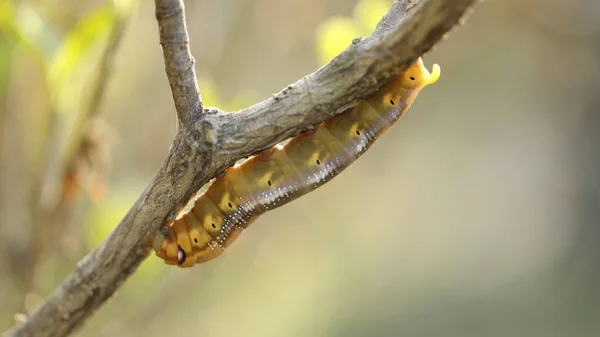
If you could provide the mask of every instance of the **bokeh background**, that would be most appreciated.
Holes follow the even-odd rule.
[[[357,162],[326,186],[261,218],[220,258],[187,271],[167,266],[152,255],[134,276],[75,335],[80,336],[541,336],[600,336],[600,107],[600,2],[592,0],[506,0],[480,3],[467,22],[423,58],[428,66],[437,61],[442,67],[441,81],[423,91],[407,115]],[[0,0],[0,332],[26,317],[116,225],[162,164],[175,131],[175,114],[158,39],[152,1]],[[187,2],[188,27],[204,102],[231,111],[256,103],[321,66],[355,37],[368,35],[391,1],[370,0],[200,0]],[[107,64],[112,73],[104,90],[98,90],[98,76],[108,43],[123,38]],[[101,101],[94,100],[94,92],[104,92]]]

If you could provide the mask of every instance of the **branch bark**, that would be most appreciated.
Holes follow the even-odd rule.
[[[168,78],[172,89],[180,127],[166,160],[152,181],[111,235],[96,249],[83,259],[72,274],[26,322],[9,332],[7,336],[64,336],[76,329],[106,301],[135,270],[149,253],[148,242],[164,220],[169,217],[203,184],[236,161],[275,144],[315,125],[346,109],[375,91],[388,80],[428,50],[456,25],[475,0],[424,0],[414,10],[408,10],[418,1],[412,0],[396,0],[372,36],[356,41],[328,64],[260,103],[239,112],[225,114],[216,109],[203,109],[193,67],[194,61],[189,50],[182,0],[155,0],[157,16]]]
[[[171,88],[179,122],[179,126],[188,126],[198,119],[204,109],[196,77],[194,65],[195,61],[189,48],[189,38],[186,25],[185,16],[185,12],[183,0],[176,1],[172,0],[155,0],[156,16],[159,25],[159,36],[165,62],[165,68]]]

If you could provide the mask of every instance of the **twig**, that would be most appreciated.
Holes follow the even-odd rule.
[[[204,109],[199,90],[194,67],[195,61],[189,48],[189,38],[186,25],[184,6],[183,0],[155,0],[156,13],[156,17],[159,24],[159,36],[165,62],[165,68],[171,88],[179,122],[179,126],[191,126],[195,120],[199,118]]]
[[[396,1],[384,21],[372,36],[353,44],[325,66],[274,96],[245,110],[231,114],[214,113],[210,109],[199,115],[197,110],[201,105],[193,70],[193,62],[188,49],[181,1],[156,0],[159,22],[168,72],[181,126],[163,166],[143,193],[114,231],[101,245],[81,261],[74,272],[24,324],[9,332],[8,336],[64,336],[78,327],[104,303],[135,270],[147,255],[149,240],[165,219],[194,192],[198,184],[204,183],[237,160],[272,145],[330,117],[345,109],[374,91],[419,56],[426,52],[454,26],[475,0],[423,0],[420,6],[408,16],[404,12],[409,1]],[[168,29],[175,29],[179,34],[168,33]],[[391,21],[401,19],[399,25]],[[172,22],[165,26],[163,20]]]

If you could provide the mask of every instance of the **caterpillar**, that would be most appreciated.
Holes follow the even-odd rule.
[[[366,151],[387,130],[395,123],[410,106],[421,89],[427,85],[436,82],[440,75],[440,66],[434,63],[431,74],[425,67],[421,58],[371,96],[359,102],[355,107],[338,114],[308,131],[291,138],[282,145],[277,145],[227,169],[214,179],[203,194],[196,199],[191,210],[174,221],[164,224],[157,232],[152,243],[157,256],[163,259],[167,264],[188,267],[210,260],[218,256],[239,237],[244,230],[263,213],[283,205],[321,186],[337,175]]]

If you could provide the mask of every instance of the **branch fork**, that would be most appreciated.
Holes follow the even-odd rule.
[[[475,0],[423,0],[416,7],[417,0],[396,0],[373,34],[363,39],[357,39],[328,64],[264,101],[241,111],[225,114],[213,108],[204,108],[194,70],[195,62],[189,48],[183,0],[155,0],[157,20],[167,75],[172,91],[179,127],[170,151],[164,163],[146,189],[109,237],[78,264],[77,268],[32,316],[9,332],[5,336],[65,336],[81,326],[123,283],[134,272],[148,254],[148,242],[166,218],[171,217],[204,183],[238,160],[249,156],[311,127],[350,107],[378,89],[388,80],[430,49],[452,29]]]

